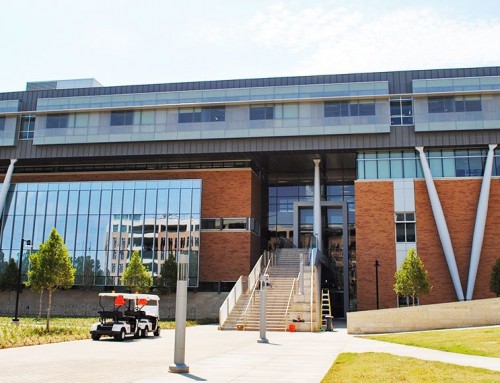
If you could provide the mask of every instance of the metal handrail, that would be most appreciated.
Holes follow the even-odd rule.
[[[298,282],[298,277],[296,278],[294,278],[290,292],[284,317],[285,327],[285,332],[287,329],[287,325],[286,327],[287,322],[287,318],[291,301],[296,285],[297,280]]]
[[[258,285],[260,281],[260,277],[259,279],[258,277],[252,289],[252,292],[246,307],[242,315],[243,319],[244,317],[243,329],[246,327],[247,323],[247,313],[251,303],[253,303],[255,299],[255,292]],[[269,267],[272,261],[272,253],[269,258],[265,269],[260,275],[265,274],[266,274]]]

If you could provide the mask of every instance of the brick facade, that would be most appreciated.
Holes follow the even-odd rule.
[[[359,182],[358,180],[355,184],[356,212],[356,258],[358,310],[376,309],[376,289],[375,262],[378,258],[380,263],[378,279],[379,279],[379,308],[386,308],[395,307],[396,298],[392,289],[396,262],[395,240],[394,207],[393,185],[392,181]]]
[[[161,171],[140,172],[134,171],[121,173],[117,172],[67,173],[45,174],[15,174],[11,183],[34,182],[66,182],[89,181],[141,180],[196,179],[202,179],[202,218],[228,218],[253,217],[260,223],[261,200],[260,179],[251,169],[209,169],[211,170]],[[232,232],[215,231],[201,233],[200,264],[200,281],[234,281],[244,274],[248,274],[260,254],[260,238],[250,231]]]
[[[376,309],[375,278],[375,260],[379,258],[379,308],[396,308],[397,302],[393,289],[396,261],[393,183],[389,181],[356,181],[355,186],[356,205],[357,271],[357,288],[358,310]],[[464,295],[466,291],[473,232],[481,183],[481,179],[435,180],[435,183],[450,233]],[[433,287],[432,293],[420,299],[422,304],[453,302],[457,299],[437,230],[424,180],[415,180],[416,231],[417,250],[429,275],[430,282]],[[488,213],[482,251],[474,290],[473,299],[489,298],[494,297],[489,288],[492,267],[499,255],[500,237],[500,180],[494,179],[491,184]]]
[[[435,184],[442,206],[450,235],[460,277],[462,288],[465,296],[466,291],[473,234],[480,189],[482,179],[455,179],[453,180],[436,180]],[[432,213],[425,182],[419,179],[415,184],[415,197],[417,228],[417,245],[418,253],[429,273],[429,278],[433,289],[430,295],[420,298],[423,304],[450,302],[457,300],[455,291],[441,245]],[[500,187],[499,180],[492,180],[490,194],[487,220],[485,233],[474,291],[473,299],[494,297],[489,288],[489,283],[494,262],[499,257],[500,239]]]

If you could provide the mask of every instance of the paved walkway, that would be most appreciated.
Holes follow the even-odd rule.
[[[173,374],[168,372],[168,366],[173,362],[174,346],[174,330],[163,331],[161,338],[131,339],[120,343],[104,339],[98,342],[88,340],[0,350],[0,379],[1,383],[22,382],[87,382],[112,383],[139,382],[143,383],[208,381],[220,383],[227,382],[302,382],[319,382],[328,370],[338,354],[342,352],[355,352],[374,351],[491,369],[500,372],[500,358],[475,357],[358,338],[346,334],[345,328],[336,327],[334,332],[322,333],[293,333],[267,332],[268,344],[257,343],[259,332],[218,331],[216,325],[189,327],[186,334],[186,364],[191,368],[188,374]]]

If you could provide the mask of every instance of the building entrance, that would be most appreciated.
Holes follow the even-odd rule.
[[[321,251],[324,256],[322,266],[321,288],[326,288],[330,290],[331,304],[334,317],[345,317],[345,312],[349,310],[349,287],[345,290],[344,286],[349,286],[348,254],[349,243],[348,239],[347,204],[344,202],[331,202],[323,201],[321,208],[321,222],[322,238]],[[304,202],[296,202],[294,209],[294,231],[295,245],[300,248],[304,248],[315,247],[317,237],[313,231],[313,208],[312,203]]]

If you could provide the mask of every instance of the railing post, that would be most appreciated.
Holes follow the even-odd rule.
[[[300,253],[300,272],[299,289],[299,293],[301,296],[304,292],[304,254],[302,253]]]

